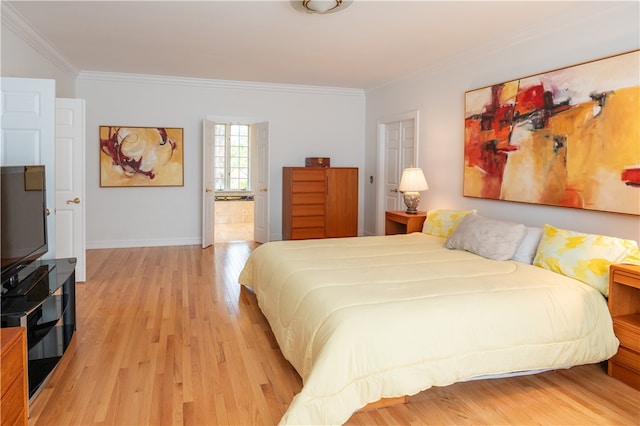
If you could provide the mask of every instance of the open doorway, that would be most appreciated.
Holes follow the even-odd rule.
[[[268,122],[248,119],[223,119],[207,117],[203,125],[202,247],[206,248],[217,242],[244,241],[267,242],[269,233],[269,213],[268,196],[269,176],[268,149],[269,129]]]
[[[377,181],[376,235],[385,235],[385,211],[404,210],[401,194],[398,190],[402,172],[406,168],[413,164],[418,166],[418,110],[387,117],[378,121],[378,162],[377,173],[379,177]]]
[[[250,138],[250,124],[217,122],[214,128],[214,148],[213,152],[214,168],[215,212],[215,242],[246,241],[253,240],[254,218],[254,200],[253,189],[251,185]]]
[[[215,242],[254,241],[254,203],[253,196],[216,195],[215,202]]]

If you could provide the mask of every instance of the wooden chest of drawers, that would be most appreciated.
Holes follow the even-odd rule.
[[[283,239],[288,240],[356,236],[358,223],[358,168],[284,167],[283,172],[283,209],[282,213]]]
[[[632,265],[612,265],[610,269],[609,304],[609,309],[613,319],[614,331],[620,342],[620,346],[616,355],[609,360],[608,367],[608,374],[628,384],[636,389],[640,389],[640,266]]]
[[[28,407],[27,397],[26,344],[26,335],[24,327],[11,327],[9,328],[0,328],[0,385],[1,391],[0,408],[0,424],[5,425],[27,425]]]

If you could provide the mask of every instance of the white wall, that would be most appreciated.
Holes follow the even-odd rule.
[[[56,97],[75,97],[75,80],[77,72],[55,49],[52,45],[45,40],[18,16],[11,6],[3,1],[1,5],[2,22],[1,35],[1,77],[12,77],[51,79],[56,80]]]
[[[419,163],[425,172],[430,188],[422,197],[420,208],[424,210],[436,208],[475,208],[482,215],[499,219],[518,221],[529,225],[540,226],[546,223],[573,230],[640,240],[640,218],[636,216],[462,197],[464,118],[464,95],[466,91],[636,49],[640,45],[639,2],[613,3],[598,3],[582,2],[579,11],[549,20],[535,27],[524,28],[518,33],[505,35],[493,43],[481,46],[409,77],[367,92],[366,137],[366,175],[376,175],[376,121],[383,117],[406,111],[419,110]],[[365,183],[365,211],[375,212],[375,184]],[[372,213],[365,215],[364,234],[375,234],[375,217]]]
[[[113,74],[81,73],[77,80],[76,95],[86,100],[87,156],[86,178],[87,248],[192,244],[199,244],[201,236],[202,122],[206,116],[240,117],[269,122],[270,136],[270,240],[281,239],[282,166],[304,166],[304,157],[315,156],[330,157],[332,166],[354,166],[360,168],[360,231],[363,223],[364,109],[364,93],[360,90],[324,88]],[[99,187],[99,142],[98,129],[100,125],[184,127],[184,187],[104,188]]]

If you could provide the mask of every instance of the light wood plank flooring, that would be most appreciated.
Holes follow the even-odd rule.
[[[252,241],[254,238],[254,224],[253,223],[216,223],[214,227],[214,239],[216,243],[246,241]]]
[[[29,425],[268,425],[277,423],[292,398],[302,387],[301,379],[281,354],[253,293],[237,284],[239,272],[255,243],[221,243],[204,250],[196,246],[90,250],[87,257],[87,282],[77,284],[78,326],[74,342],[49,381],[31,405]],[[354,425],[532,424],[561,425],[616,424],[638,425],[640,421],[640,392],[607,376],[601,365],[589,365],[531,376],[460,383],[446,387],[430,389],[409,398],[408,404],[354,414],[348,423]]]

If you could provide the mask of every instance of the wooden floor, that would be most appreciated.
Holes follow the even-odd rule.
[[[254,222],[250,223],[216,223],[214,227],[214,240],[216,243],[245,241],[254,239]]]
[[[77,285],[77,332],[72,345],[49,381],[31,405],[29,425],[275,425],[302,384],[300,378],[280,353],[252,292],[237,285],[237,277],[254,243],[222,243],[204,250],[196,246],[95,250],[89,250],[87,258],[87,282]],[[599,364],[531,376],[460,383],[446,387],[430,389],[409,398],[408,404],[354,414],[348,423],[354,425],[535,424],[556,425],[619,424],[640,425],[640,392],[607,376]]]

